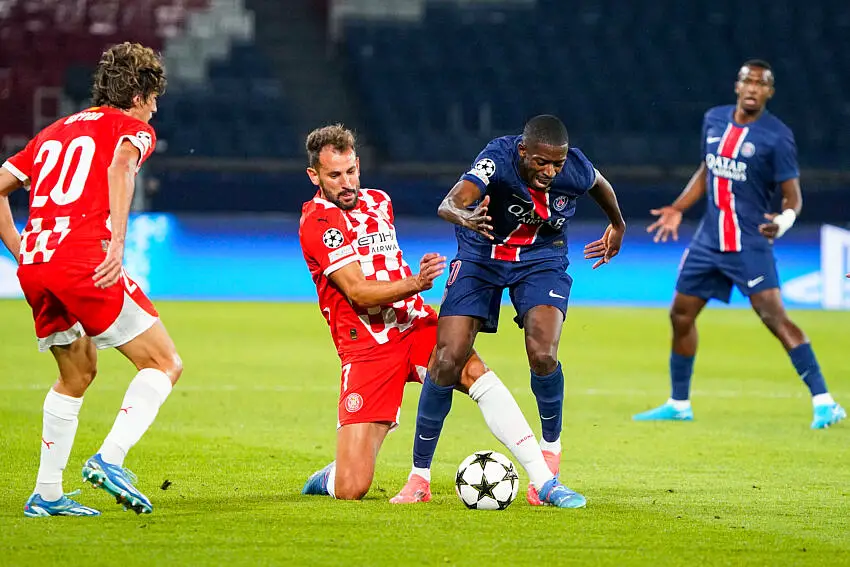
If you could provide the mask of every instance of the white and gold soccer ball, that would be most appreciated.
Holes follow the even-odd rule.
[[[494,451],[477,451],[468,457],[460,464],[456,476],[456,493],[461,500],[469,509],[490,510],[502,510],[508,507],[516,497],[519,484],[518,474],[514,465],[506,456]]]

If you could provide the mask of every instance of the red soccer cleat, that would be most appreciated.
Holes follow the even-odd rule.
[[[409,504],[423,502],[427,502],[431,500],[430,483],[421,476],[414,473],[408,480],[406,484],[398,494],[390,499],[390,503],[397,504]]]
[[[561,453],[554,453],[550,451],[543,450],[542,452],[545,460],[551,472],[556,476],[559,474],[560,461]],[[526,494],[526,498],[529,504],[533,506],[539,506],[543,505],[539,497],[537,489],[529,482],[528,490]]]

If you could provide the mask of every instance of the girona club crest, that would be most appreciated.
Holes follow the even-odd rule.
[[[357,393],[350,393],[345,399],[345,408],[348,413],[355,413],[360,410],[363,406],[363,399],[361,395]]]

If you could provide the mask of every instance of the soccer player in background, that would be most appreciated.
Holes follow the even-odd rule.
[[[787,351],[793,365],[811,393],[814,413],[811,428],[826,428],[846,417],[846,412],[830,395],[810,342],[802,330],[789,319],[783,305],[772,244],[792,227],[801,210],[802,202],[795,143],[792,131],[778,118],[766,110],[767,101],[774,95],[774,75],[770,65],[762,60],[748,60],[739,70],[735,88],[737,104],[713,107],[704,116],[701,138],[703,160],[679,197],[671,205],[650,211],[658,219],[646,229],[655,232],[654,242],[676,239],[683,212],[695,204],[710,189],[702,222],[683,256],[670,315],[673,333],[670,361],[671,396],[665,404],[634,416],[635,420],[693,420],[690,387],[697,342],[696,318],[711,298],[729,303],[733,284],[747,297],[761,320]],[[782,213],[769,213],[770,202],[777,188],[782,192]]]
[[[314,198],[303,205],[299,234],[304,256],[317,288],[320,309],[329,325],[342,365],[338,415],[336,460],[309,477],[301,494],[329,495],[339,499],[360,499],[367,493],[373,478],[377,454],[387,433],[397,426],[405,382],[423,380],[436,342],[437,316],[418,293],[431,288],[434,280],[444,271],[445,258],[431,252],[422,257],[419,274],[414,275],[403,258],[396,236],[392,203],[385,191],[361,188],[354,134],[339,124],[314,130],[307,138],[308,176],[318,189]],[[459,387],[477,402],[492,432],[504,443],[539,485],[548,503],[559,506],[567,501],[570,493],[548,470],[546,462],[525,419],[510,392],[473,351],[468,350],[462,367]],[[410,486],[410,491],[393,499],[394,503],[430,501],[430,469],[419,470],[421,483]]]
[[[40,464],[35,489],[23,508],[25,516],[97,516],[101,512],[74,501],[63,493],[62,478],[73,445],[83,396],[97,372],[97,349],[116,347],[138,370],[129,386],[113,426],[97,453],[83,465],[83,479],[109,492],[122,505],[139,513],[153,512],[149,499],[134,486],[135,477],[122,466],[127,453],[149,428],[182,372],[182,362],[152,303],[122,268],[125,238],[136,172],[153,151],[156,139],[149,122],[166,84],[165,72],[157,53],[138,44],[124,43],[105,50],[94,74],[93,108],[60,119],[37,134],[22,151],[8,159],[0,169],[0,239],[19,261],[18,275],[25,297],[32,309],[39,350],[53,353],[60,375],[44,401]],[[23,185],[29,190],[30,216],[22,234],[17,234],[7,196]]]
[[[452,392],[461,377],[461,370],[478,332],[496,332],[502,295],[507,287],[517,314],[514,321],[524,330],[532,390],[536,398],[542,427],[541,448],[551,474],[558,475],[560,466],[564,376],[557,352],[572,282],[567,270],[567,226],[575,212],[577,199],[588,192],[611,220],[602,238],[585,246],[585,258],[599,258],[594,269],[609,262],[619,252],[626,227],[611,185],[578,149],[570,147],[567,129],[556,116],[542,115],[529,119],[521,135],[501,137],[491,141],[478,156],[470,170],[461,177],[439,207],[439,217],[457,225],[458,254],[451,264],[439,318],[435,359],[424,382],[419,403],[413,453],[414,466],[408,483],[415,482],[416,470],[430,467],[442,427],[452,405]],[[539,483],[533,478],[526,496],[530,504],[540,505],[543,496]],[[564,507],[583,507],[586,502],[583,496],[572,491]]]

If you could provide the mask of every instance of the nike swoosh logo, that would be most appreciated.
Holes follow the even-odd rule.
[[[765,278],[764,276],[760,276],[758,277],[747,281],[748,288],[752,288],[756,286],[764,280]]]
[[[558,414],[547,417],[543,417],[545,416],[540,415],[541,420],[549,420],[553,419],[557,417],[557,415]]]
[[[554,298],[558,298],[565,299],[565,297],[561,295],[555,293],[554,290],[550,290],[549,292],[549,296]]]
[[[705,142],[709,144],[719,142],[721,139],[721,137],[717,136],[719,137],[708,137]]]
[[[437,436],[426,438],[421,435],[419,435],[419,439],[423,441],[429,441],[433,440],[437,438]]]

